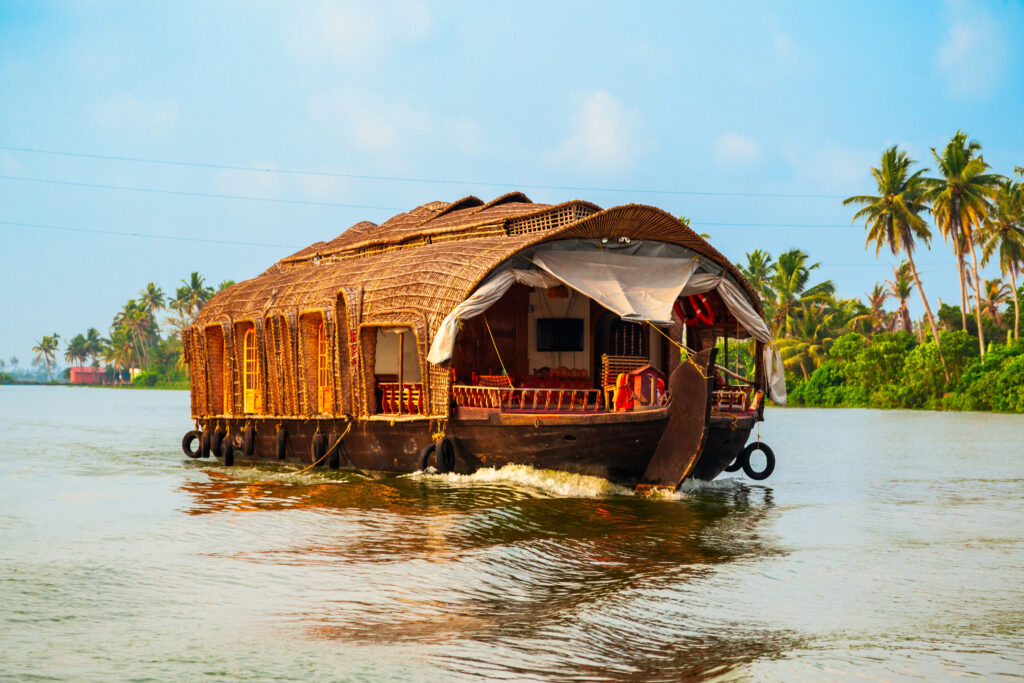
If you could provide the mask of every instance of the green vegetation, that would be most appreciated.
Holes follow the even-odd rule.
[[[856,406],[1024,412],[1024,342],[1020,338],[1020,302],[1024,288],[1018,285],[1024,264],[1024,184],[989,172],[979,144],[959,130],[941,151],[932,150],[939,176],[929,178],[927,168],[913,169],[915,162],[896,146],[886,149],[873,173],[878,194],[849,197],[843,204],[860,206],[852,220],[865,222],[867,245],[906,257],[887,280],[876,285],[863,301],[836,298],[830,281],[810,285],[811,275],[817,268],[800,249],[782,253],[776,261],[761,249],[749,253],[741,270],[760,292],[785,365],[791,405]],[[915,246],[929,246],[932,235],[925,217],[928,213],[955,254],[962,305],[942,304],[934,315],[914,260]],[[995,259],[1009,286],[997,278],[986,280],[979,278],[979,249],[981,266]],[[925,317],[914,322],[907,306],[916,291],[924,305]],[[733,355],[742,371],[749,372],[749,351]],[[884,304],[891,297],[897,310],[885,311]]]
[[[181,331],[191,324],[199,310],[216,292],[232,285],[234,281],[225,281],[216,289],[206,286],[204,278],[196,271],[176,289],[174,298],[168,302],[162,289],[154,283],[149,283],[114,316],[107,339],[102,337],[96,328],[90,328],[83,334],[77,334],[67,342],[64,357],[68,364],[104,368],[104,384],[136,388],[161,388],[188,389],[189,379],[182,352]],[[45,363],[49,378],[53,381],[52,369],[58,349],[59,337],[55,334],[44,336],[33,350],[37,353],[37,362]],[[156,316],[164,313],[163,330]],[[5,372],[0,381],[13,381]],[[12,358],[12,366],[17,366],[17,358]]]

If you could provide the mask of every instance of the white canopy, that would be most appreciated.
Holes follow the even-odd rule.
[[[697,260],[620,254],[608,251],[538,251],[534,254],[533,262],[555,278],[597,302],[625,319],[641,321],[646,320],[663,324],[671,323],[672,306],[698,265]]]
[[[670,322],[673,304],[678,297],[717,290],[729,311],[753,338],[765,344],[763,362],[768,378],[771,397],[775,402],[784,405],[786,401],[785,379],[781,356],[772,341],[769,329],[740,288],[724,275],[696,272],[701,260],[632,255],[603,251],[539,250],[531,258],[542,270],[512,269],[500,272],[482,285],[442,320],[427,357],[430,363],[439,364],[451,359],[460,321],[477,316],[496,302],[515,283],[547,288],[562,283],[587,296],[625,319],[663,324]]]

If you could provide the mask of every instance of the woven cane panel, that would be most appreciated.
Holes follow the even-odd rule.
[[[509,235],[516,235],[543,232],[560,229],[589,215],[594,212],[583,206],[574,203],[558,209],[540,214],[522,218],[513,219],[508,222],[507,229]]]

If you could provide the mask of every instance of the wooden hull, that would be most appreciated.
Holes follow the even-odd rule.
[[[446,434],[454,444],[456,458],[454,471],[468,474],[480,468],[518,464],[595,476],[630,485],[640,481],[666,428],[669,414],[665,408],[640,412],[569,415],[504,414],[493,411],[463,411],[447,423]],[[293,419],[251,420],[222,418],[201,423],[203,429],[227,429],[235,449],[235,463],[281,463],[304,467],[313,463],[313,438],[319,431],[331,445],[344,433],[348,423],[343,419]],[[390,421],[369,420],[353,423],[339,450],[340,467],[383,472],[411,472],[420,469],[420,452],[431,440],[438,423],[424,420]],[[713,480],[742,450],[753,423],[753,418],[736,420],[712,418],[703,452],[687,478]],[[287,430],[288,436],[283,460],[277,457],[277,428]],[[255,431],[252,452],[244,453],[243,430],[251,424]],[[327,468],[326,460],[317,467]]]

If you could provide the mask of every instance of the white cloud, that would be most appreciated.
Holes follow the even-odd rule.
[[[760,150],[756,141],[751,137],[731,131],[719,135],[714,142],[714,158],[717,163],[724,166],[741,166],[756,163],[760,158]]]
[[[432,26],[431,14],[424,3],[412,0],[397,0],[389,2],[370,2],[351,0],[321,1],[305,13],[291,29],[289,44],[298,55],[314,61],[330,58],[341,62],[362,63],[372,61],[396,47],[411,45],[430,33]]]
[[[451,117],[437,117],[421,103],[410,96],[402,94],[389,96],[357,91],[326,91],[313,94],[306,103],[310,118],[325,128],[337,131],[353,149],[366,153],[374,158],[392,163],[400,163],[420,153],[445,149],[453,149],[467,156],[477,155],[484,147],[484,134],[475,120],[462,115]]]
[[[165,100],[146,100],[127,93],[113,96],[101,101],[95,105],[94,114],[99,124],[113,131],[140,133],[163,136],[174,130],[179,118],[179,111],[176,102]]]
[[[871,149],[857,149],[836,145],[823,145],[812,150],[801,149],[791,145],[785,152],[786,158],[800,176],[815,183],[824,190],[841,194],[853,195],[869,187],[864,183],[870,182],[870,169],[878,163],[879,151]]]
[[[574,118],[572,135],[548,155],[548,160],[556,165],[574,167],[580,170],[610,173],[629,168],[638,155],[638,142],[635,122],[636,116],[606,90],[602,89],[580,97]]]
[[[946,82],[947,90],[958,98],[984,97],[990,95],[998,86],[1009,56],[1009,49],[1003,32],[989,14],[979,5],[952,2],[948,4],[949,29],[937,49],[935,57],[936,68]]]

